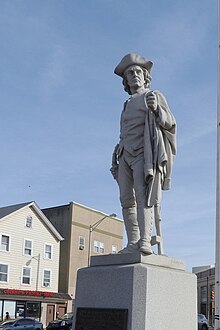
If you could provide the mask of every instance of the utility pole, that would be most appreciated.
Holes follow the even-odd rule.
[[[215,265],[215,325],[214,330],[220,330],[220,273],[220,90],[219,92],[220,86],[220,25],[219,21],[220,17],[220,0],[218,0],[218,80],[217,91],[218,89],[217,98],[217,162],[216,185],[216,242]]]

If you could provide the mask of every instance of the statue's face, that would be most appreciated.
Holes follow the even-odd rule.
[[[143,71],[141,67],[137,65],[133,65],[129,67],[125,70],[125,73],[124,73],[127,80],[127,82],[130,88],[134,90],[137,89],[135,90],[139,89],[144,86],[145,82],[144,75]]]

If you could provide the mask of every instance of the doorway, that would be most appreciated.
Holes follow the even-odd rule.
[[[61,316],[65,314],[66,312],[66,305],[57,305],[57,311],[59,316]]]
[[[48,304],[47,307],[46,322],[47,326],[49,323],[50,322],[54,320],[55,305],[52,305]]]

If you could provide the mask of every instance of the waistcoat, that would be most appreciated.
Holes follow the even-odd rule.
[[[125,104],[124,110],[122,111],[121,120],[121,127],[119,147],[120,151],[124,149],[134,156],[144,151],[144,133],[146,116],[147,108],[145,101],[146,91],[145,93],[136,95],[130,98]]]

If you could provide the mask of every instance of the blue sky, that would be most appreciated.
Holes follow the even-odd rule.
[[[0,0],[0,36],[1,44],[0,63],[1,67],[0,84],[1,115],[0,122],[0,148],[1,152],[0,181],[0,206],[35,200],[41,208],[64,204],[74,201],[107,213],[115,213],[121,217],[117,186],[109,171],[112,151],[119,137],[119,121],[122,105],[127,96],[123,90],[120,78],[113,74],[114,68],[126,53],[135,52],[154,61],[152,88],[162,90],[178,123],[178,153],[174,166],[172,190],[163,194],[162,212],[165,253],[173,257],[184,260],[189,270],[194,266],[214,263],[215,229],[216,127],[217,97],[217,0],[155,0],[52,0]]]

